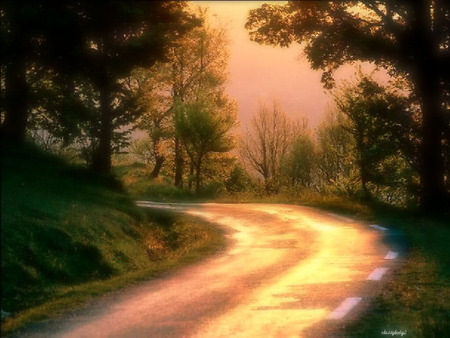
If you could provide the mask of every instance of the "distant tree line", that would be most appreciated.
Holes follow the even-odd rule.
[[[417,108],[410,101],[403,87],[395,86],[381,86],[369,75],[362,73],[359,69],[355,82],[345,82],[333,91],[335,107],[325,114],[324,118],[315,130],[310,129],[305,119],[291,120],[276,101],[271,107],[266,103],[260,106],[240,144],[240,152],[245,164],[262,179],[263,188],[266,194],[272,194],[284,191],[299,194],[305,191],[313,191],[323,194],[331,193],[346,196],[350,196],[369,201],[379,201],[400,206],[417,205],[419,197],[419,166],[417,153],[419,129],[415,121],[418,114]]]

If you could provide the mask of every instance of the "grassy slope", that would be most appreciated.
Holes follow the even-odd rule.
[[[346,332],[348,336],[367,337],[380,336],[382,331],[400,331],[407,332],[407,337],[450,337],[450,219],[432,219],[418,215],[403,212],[389,211],[377,208],[373,212],[373,220],[392,229],[399,229],[404,233],[409,246],[409,251],[401,269],[397,273],[394,279],[388,283],[365,318],[347,327]]]
[[[100,180],[84,169],[69,166],[57,158],[44,154],[32,147],[14,149],[4,146],[2,150],[2,188],[1,242],[2,310],[13,314],[2,323],[2,334],[16,329],[31,321],[48,317],[84,302],[93,296],[187,263],[200,258],[222,247],[224,243],[218,230],[190,217],[139,210],[128,197],[118,189],[118,184],[111,180]]]

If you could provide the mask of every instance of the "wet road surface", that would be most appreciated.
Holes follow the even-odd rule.
[[[228,248],[222,253],[172,274],[107,296],[87,308],[60,319],[37,325],[34,329],[25,331],[21,336],[46,337],[303,337],[326,337],[336,334],[344,323],[353,320],[362,314],[398,265],[398,253],[393,251],[382,240],[384,235],[382,230],[336,215],[306,207],[282,205],[242,204],[164,204],[141,201],[137,204],[143,207],[171,209],[175,212],[185,212],[218,224],[225,229],[229,242]]]

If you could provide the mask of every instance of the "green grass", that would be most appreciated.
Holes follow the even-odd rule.
[[[198,202],[215,200],[218,195],[214,188],[206,187],[201,194],[197,194],[193,191],[178,188],[173,185],[173,178],[162,173],[158,179],[150,178],[150,173],[151,169],[142,163],[134,162],[136,163],[130,164],[119,165],[113,168],[115,174],[119,177],[128,193],[136,199],[146,199],[154,201],[167,202],[190,202],[194,201]]]
[[[393,229],[401,230],[404,234],[409,246],[409,251],[400,270],[396,274],[394,279],[389,282],[375,301],[374,306],[363,319],[348,326],[345,331],[347,336],[366,337],[377,337],[384,330],[406,330],[409,337],[450,337],[450,219],[434,219],[407,212],[397,212],[376,207],[373,212],[373,217],[378,223]]]
[[[145,210],[136,207],[117,181],[111,178],[99,178],[83,168],[69,166],[59,159],[43,153],[37,148],[30,146],[19,149],[2,145],[2,183],[1,246],[2,262],[1,266],[2,290],[1,303],[2,310],[12,314],[2,322],[2,335],[11,332],[33,321],[52,317],[87,301],[92,297],[187,264],[212,253],[224,246],[223,236],[216,228],[192,217]]]

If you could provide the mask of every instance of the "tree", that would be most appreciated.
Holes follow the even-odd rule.
[[[405,99],[390,92],[386,88],[381,86],[368,76],[359,72],[357,83],[353,85],[345,82],[335,93],[335,100],[338,110],[348,117],[347,122],[343,127],[354,138],[354,155],[359,171],[359,176],[364,197],[367,201],[373,198],[369,187],[369,183],[388,186],[393,185],[396,179],[392,174],[396,172],[394,162],[390,158],[395,158],[399,168],[405,155],[401,153],[400,143],[396,136],[396,127],[391,116],[401,116],[407,107]]]
[[[11,44],[11,52],[7,54],[6,72],[13,75],[4,78],[7,89],[7,105],[4,129],[24,129],[28,115],[27,98],[28,87],[25,77],[30,59],[36,56],[50,68],[65,75],[81,76],[87,79],[98,94],[99,127],[98,134],[98,144],[93,154],[92,165],[97,172],[103,174],[109,173],[111,166],[112,142],[115,128],[120,121],[124,122],[123,113],[128,111],[122,80],[135,68],[139,66],[149,67],[159,60],[164,60],[169,47],[180,37],[201,22],[186,10],[187,4],[181,1],[135,2],[125,1],[103,2],[77,1],[49,4],[39,2],[34,6],[29,1],[19,2],[8,1],[3,13],[7,19],[7,23],[3,26],[2,39]],[[14,99],[24,95],[24,106],[18,107]],[[25,13],[33,13],[31,24],[26,20],[29,16]],[[55,55],[44,52],[48,46]],[[13,131],[18,135],[23,131]],[[14,126],[20,123],[20,128]]]
[[[317,171],[317,175],[320,189],[326,189],[330,187],[340,193],[345,192],[346,194],[353,193],[353,182],[354,176],[353,172],[354,164],[353,152],[354,142],[350,134],[343,128],[347,123],[345,115],[341,112],[337,110],[330,110],[325,115],[323,120],[316,129],[317,155],[316,165]]]
[[[151,178],[157,178],[159,175],[167,156],[169,146],[167,145],[168,140],[172,138],[174,133],[173,122],[173,111],[172,102],[164,81],[166,76],[161,70],[164,64],[157,62],[150,70],[142,68],[136,69],[131,76],[127,78],[128,88],[134,88],[139,104],[140,108],[143,113],[140,117],[136,126],[148,134],[148,139],[143,142],[140,146],[146,145],[148,158],[145,161],[154,165],[150,175]]]
[[[313,141],[311,136],[307,131],[295,136],[282,162],[282,172],[287,176],[289,183],[292,188],[303,187],[310,187],[313,181],[313,177],[312,172],[314,165],[315,150]]]
[[[21,144],[25,139],[26,130],[30,109],[30,85],[28,79],[29,74],[38,74],[43,64],[53,63],[53,66],[61,65],[61,59],[73,55],[71,47],[78,42],[73,33],[73,23],[72,19],[65,10],[67,4],[56,2],[22,0],[16,1],[8,0],[2,2],[0,7],[1,25],[0,44],[2,45],[0,57],[1,65],[2,107],[2,131],[10,141],[16,144]]]
[[[93,168],[100,173],[109,173],[111,166],[111,144],[114,121],[122,116],[117,106],[120,101],[121,84],[119,80],[129,75],[132,70],[137,67],[148,67],[152,65],[158,60],[164,59],[169,47],[175,42],[175,38],[194,26],[193,18],[184,11],[186,4],[179,2],[138,2],[118,1],[103,3],[86,3],[83,13],[85,31],[84,32],[85,41],[88,45],[84,52],[85,61],[83,65],[86,69],[86,73],[99,93],[100,127],[99,143],[93,158]]]
[[[229,132],[236,124],[236,106],[225,97],[219,97],[212,99],[201,98],[197,101],[184,103],[177,103],[175,110],[175,125],[177,134],[183,143],[194,167],[195,173],[195,189],[198,194],[201,188],[202,166],[207,156],[212,153],[217,153],[226,152],[232,149],[234,145],[233,139]]]
[[[147,70],[146,79],[141,83],[146,89],[147,111],[142,118],[141,127],[148,131],[151,138],[162,133],[164,137],[168,136],[167,131],[172,130],[175,174],[174,179],[174,186],[183,188],[183,177],[185,173],[185,167],[189,160],[182,142],[174,128],[174,109],[175,102],[183,103],[194,102],[200,98],[208,95],[216,96],[218,92],[223,91],[227,76],[228,51],[226,47],[228,43],[225,27],[219,23],[209,21],[207,10],[199,9],[194,13],[203,20],[203,24],[191,31],[182,38],[177,40],[177,44],[170,49],[168,55],[168,62],[157,62],[152,68]],[[167,158],[167,154],[160,154],[161,157]]]
[[[241,155],[246,162],[263,177],[266,193],[269,194],[278,190],[281,165],[284,157],[290,144],[292,132],[290,122],[288,118],[277,102],[274,102],[270,109],[265,103],[260,105],[257,115],[254,115],[251,121],[251,130],[247,129],[247,132],[241,143],[240,151]]]
[[[402,76],[410,82],[421,108],[421,136],[420,159],[421,203],[426,210],[443,210],[446,200],[443,151],[443,135],[449,126],[444,110],[448,113],[448,105],[442,105],[448,91],[450,73],[444,70],[449,62],[449,26],[450,6],[447,2],[439,0],[395,1],[341,1],[329,2],[291,1],[285,5],[264,4],[261,8],[251,11],[246,26],[250,31],[251,38],[256,42],[287,47],[293,42],[305,43],[305,51],[313,69],[320,69],[324,71],[322,79],[326,87],[330,88],[333,84],[332,77],[333,71],[345,63],[351,63],[358,60],[372,62],[387,69],[393,75]]]

